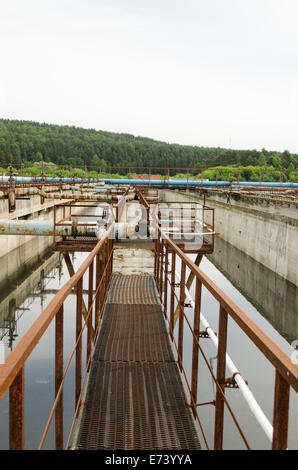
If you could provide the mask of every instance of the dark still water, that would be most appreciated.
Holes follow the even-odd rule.
[[[65,284],[69,278],[68,272],[63,258],[60,254],[54,253],[37,270],[41,276],[33,289],[32,282],[32,276],[36,278],[36,273],[31,274],[25,281],[10,292],[8,302],[5,298],[0,305],[0,341],[1,352],[7,356],[11,349],[15,347],[18,342],[52,299],[59,288]],[[36,449],[39,445],[42,434],[54,402],[54,389],[55,385],[54,376],[55,322],[53,321],[27,361],[25,367],[25,449]],[[64,368],[75,344],[75,315],[76,299],[75,295],[70,295],[64,304]],[[70,428],[74,411],[74,384],[73,361],[66,379],[64,397],[64,419],[66,430]],[[0,403],[0,449],[8,449],[8,392]],[[79,268],[87,254],[77,253],[71,257],[74,267]],[[44,449],[53,448],[53,433],[51,428]],[[83,335],[83,371],[85,362],[85,353],[86,335]],[[19,291],[25,292],[27,296],[23,301]],[[86,303],[86,296],[83,297]]]
[[[201,267],[224,292],[235,301],[254,322],[288,355],[292,353],[291,342],[298,339],[297,318],[297,288],[276,276],[257,263],[226,243],[217,238],[214,255],[202,260]],[[21,279],[0,302],[0,349],[7,355],[37,318],[58,290],[69,278],[68,271],[62,256],[57,253],[47,255],[41,264],[25,279]],[[54,401],[54,321],[31,355],[25,366],[25,449],[36,449],[40,442],[41,437]],[[228,353],[245,380],[268,419],[272,422],[274,384],[274,370],[234,323],[229,318],[228,329]],[[252,448],[259,449],[270,449],[270,444],[263,431],[252,415],[239,390],[233,389],[226,393]],[[75,344],[75,295],[70,295],[64,306],[64,367]],[[65,440],[66,442],[74,411],[74,367],[73,362],[65,384],[64,403]],[[214,400],[215,390],[203,361],[199,362],[198,403]],[[289,438],[289,449],[298,449],[298,403],[296,394],[291,393]],[[202,312],[216,332],[218,327],[218,304],[203,288]],[[224,449],[243,449],[244,447],[227,411],[225,418]],[[8,393],[0,403],[0,449],[8,449]],[[212,405],[200,406],[199,413],[209,442],[212,448],[214,409]],[[185,326],[184,356],[187,358],[186,365],[188,376],[190,375],[192,342]],[[210,340],[206,339],[202,345],[211,364],[216,368],[216,351]],[[79,267],[88,254],[78,253],[70,256],[75,268]],[[44,448],[53,449],[54,443],[52,426]],[[83,365],[85,364],[86,334],[83,338]],[[189,316],[192,320],[192,312],[189,308]]]

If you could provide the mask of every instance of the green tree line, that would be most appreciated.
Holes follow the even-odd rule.
[[[86,129],[73,126],[57,125],[27,121],[0,119],[0,166],[6,168],[9,163],[11,153],[13,157],[13,164],[17,169],[22,164],[27,167],[33,166],[42,161],[56,165],[63,166],[70,165],[76,169],[87,165],[90,171],[94,170],[94,176],[98,174],[99,168],[106,174],[116,173],[120,176],[127,175],[130,167],[142,167],[173,168],[170,176],[174,176],[182,168],[189,169],[189,173],[194,176],[214,179],[214,167],[228,167],[241,168],[248,167],[249,180],[253,172],[249,167],[256,167],[266,169],[266,173],[279,174],[279,170],[286,169],[288,175],[298,169],[298,155],[287,151],[281,152],[265,150],[240,150],[194,146],[188,146],[157,141],[149,138],[92,129]],[[210,169],[211,173],[200,173],[199,169]],[[151,173],[166,174],[161,170],[155,169]],[[114,171],[109,167],[124,167]],[[240,176],[244,178],[244,169]],[[143,169],[140,173],[147,171]]]

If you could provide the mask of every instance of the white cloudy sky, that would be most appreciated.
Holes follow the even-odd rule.
[[[298,152],[298,0],[0,0],[0,117],[73,125],[146,136],[165,141],[193,145],[284,150]]]

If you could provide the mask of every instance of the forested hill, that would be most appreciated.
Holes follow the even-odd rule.
[[[237,166],[256,165],[270,165],[277,169],[284,168],[294,169],[298,167],[298,155],[285,151],[281,153],[273,151],[239,150],[170,144],[143,137],[138,137],[128,134],[121,134],[69,126],[54,125],[27,121],[0,119],[0,167],[8,163],[11,153],[13,157],[13,163],[17,165],[21,163],[28,164],[42,160],[60,165],[86,166],[101,166],[105,165],[118,166],[170,167],[177,168],[205,168],[220,165],[233,165]]]

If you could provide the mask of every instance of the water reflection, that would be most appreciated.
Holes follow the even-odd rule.
[[[47,285],[51,279],[61,279],[62,267],[62,259],[61,254],[55,253],[51,255],[48,251],[44,259],[30,271],[26,278],[23,276],[14,284],[10,288],[9,292],[2,295],[0,299],[0,353],[1,351],[0,363],[2,363],[13,348],[19,339],[18,328],[18,323],[26,312],[30,312],[35,297],[39,297],[40,313],[44,308],[46,291],[45,290]]]
[[[298,338],[298,287],[273,272],[244,253],[222,239],[217,237],[214,253],[207,257],[225,276],[254,306],[272,325],[286,340],[290,343]]]

